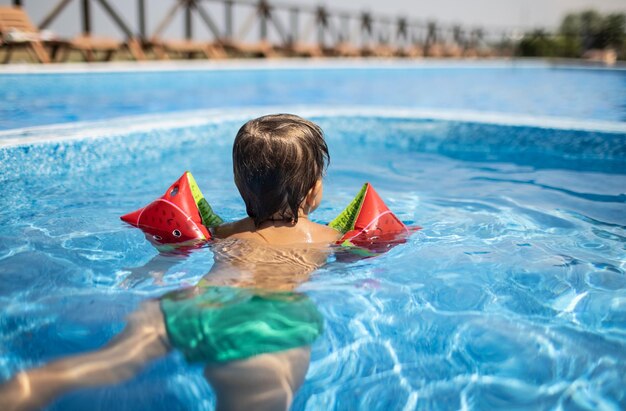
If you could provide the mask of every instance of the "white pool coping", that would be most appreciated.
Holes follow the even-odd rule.
[[[362,70],[381,69],[394,70],[417,69],[507,69],[515,68],[526,69],[543,69],[550,68],[584,70],[612,70],[625,71],[626,67],[622,65],[612,66],[605,66],[575,61],[552,61],[543,59],[525,58],[465,59],[433,59],[365,58],[279,58],[275,59],[252,59],[148,61],[138,62],[132,61],[93,63],[57,63],[44,65],[32,64],[13,64],[0,66],[0,74],[46,74],[148,72],[189,71],[235,71],[258,70]]]
[[[548,129],[592,131],[623,134],[626,139],[626,122],[620,122],[522,115],[503,113],[478,112],[462,110],[440,110],[375,107],[315,106],[263,106],[238,108],[198,110],[122,117],[88,122],[78,122],[13,129],[0,132],[0,148],[76,140],[104,138],[114,136],[121,136],[136,133],[206,125],[234,121],[242,122],[265,114],[286,112],[300,115],[304,117],[367,117],[399,119],[454,121],[510,126],[524,126]]]

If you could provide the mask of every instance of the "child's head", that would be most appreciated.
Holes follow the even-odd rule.
[[[300,209],[312,190],[319,188],[322,176],[329,161],[329,153],[320,127],[313,123],[296,115],[278,114],[264,116],[250,121],[243,125],[237,134],[233,148],[233,162],[235,183],[246,205],[247,214],[254,220],[256,227],[266,221],[276,218],[287,221],[297,222]]]

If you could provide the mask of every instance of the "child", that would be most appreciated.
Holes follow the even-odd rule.
[[[321,317],[310,300],[292,290],[307,278],[308,274],[326,262],[328,247],[340,237],[338,231],[310,221],[308,217],[320,204],[323,190],[322,179],[329,157],[321,129],[313,123],[294,115],[280,114],[265,116],[248,122],[238,131],[233,148],[234,179],[246,206],[247,218],[218,227],[213,234],[219,239],[215,244],[215,263],[211,271],[194,288],[167,294],[157,301],[149,301],[129,316],[126,328],[101,350],[58,360],[38,368],[19,373],[0,388],[0,401],[5,411],[40,408],[65,392],[79,388],[116,383],[133,377],[150,361],[165,355],[173,348],[179,349],[189,361],[201,361],[206,364],[205,375],[216,392],[218,410],[272,410],[289,408],[294,394],[303,382],[309,363],[310,345],[321,332]]]

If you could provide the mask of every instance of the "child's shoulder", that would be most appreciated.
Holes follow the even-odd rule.
[[[214,229],[214,235],[218,238],[226,238],[250,240],[254,242],[279,245],[282,244],[317,243],[332,244],[338,240],[340,236],[339,232],[325,225],[303,220],[293,227],[269,227],[258,229],[251,218],[244,218],[244,219],[222,225]]]
[[[315,235],[316,242],[322,242],[331,244],[337,241],[341,237],[341,233],[334,229],[326,225],[318,224],[319,223],[310,222],[313,231]]]
[[[243,219],[236,221],[223,224],[217,227],[213,228],[213,235],[217,238],[226,238],[243,233],[252,232],[255,228],[253,220],[248,217]]]

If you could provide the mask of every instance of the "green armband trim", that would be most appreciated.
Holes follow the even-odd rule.
[[[203,195],[198,186],[194,178],[190,172],[187,173],[189,184],[194,200],[195,201],[202,219],[202,222],[205,227],[210,228],[216,227],[223,223],[223,219],[216,214],[208,202]]]
[[[328,224],[332,228],[344,234],[349,231],[354,229],[355,223],[361,209],[367,190],[367,183],[366,183],[351,203],[334,219]]]

